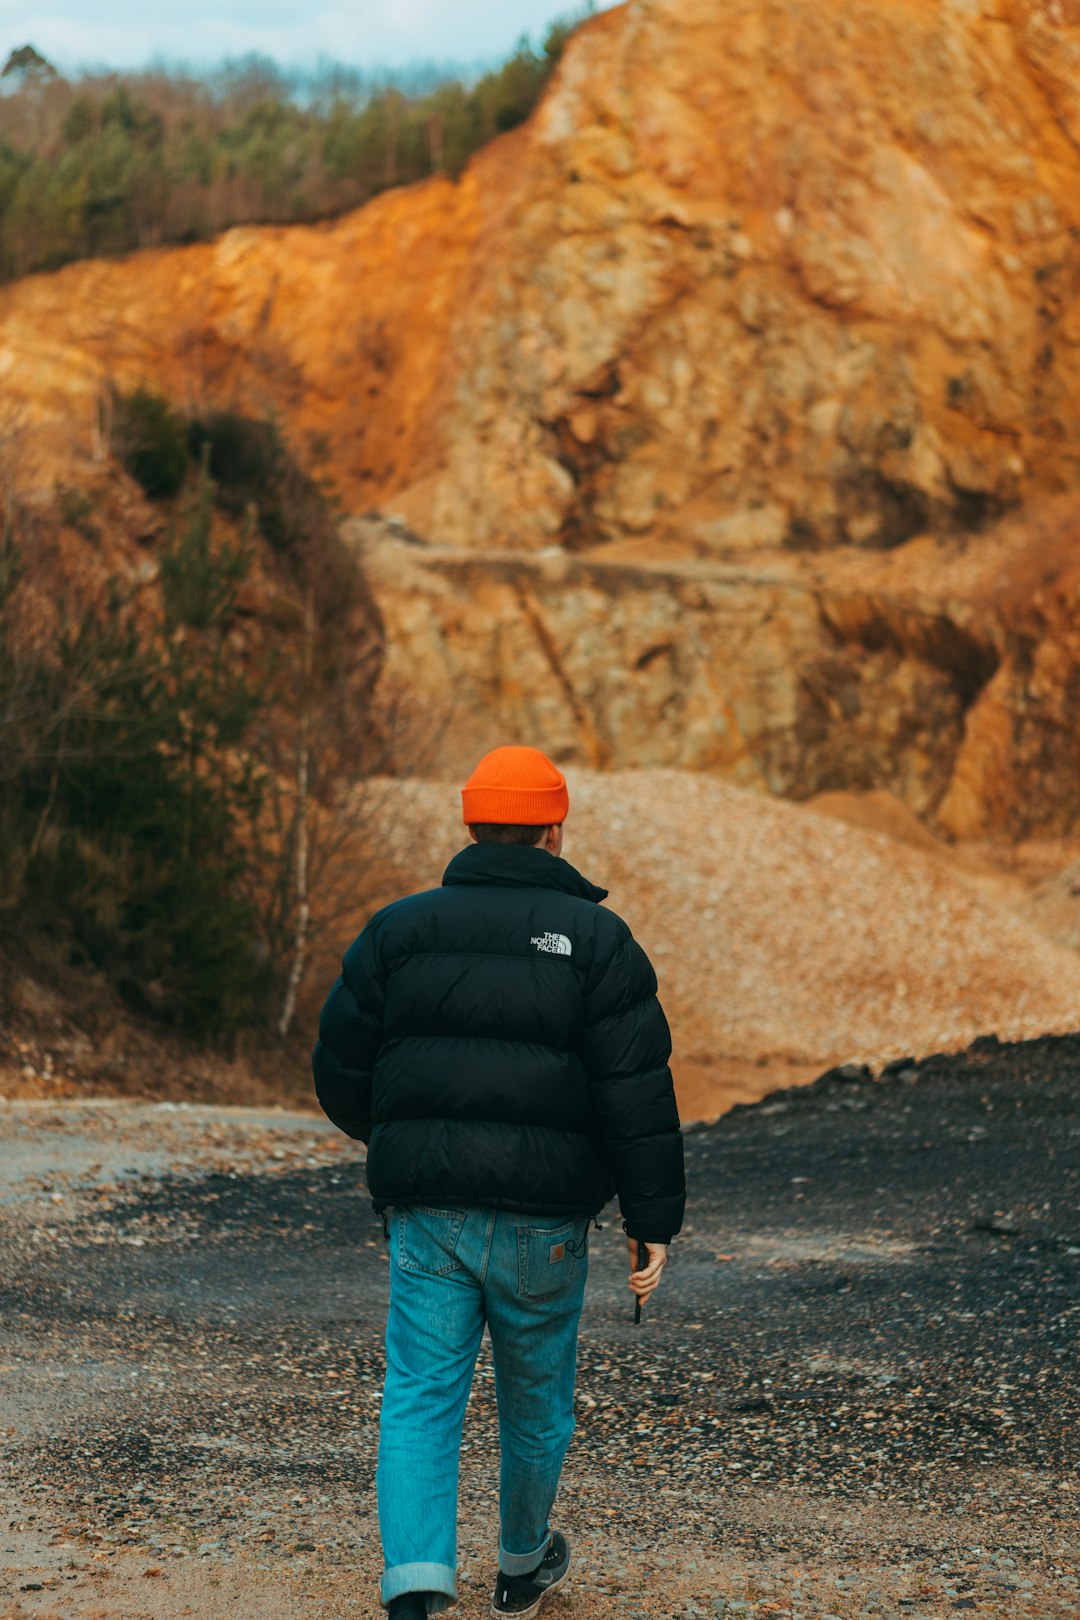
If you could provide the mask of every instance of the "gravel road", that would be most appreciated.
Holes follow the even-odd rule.
[[[1080,1616],[1080,1091],[1080,1037],[1007,1046],[984,1040],[962,1056],[893,1065],[882,1077],[846,1070],[732,1113],[687,1137],[691,1205],[660,1295],[635,1330],[617,1219],[593,1236],[579,1386],[579,1425],[561,1490],[560,1515],[580,1551],[575,1587],[549,1604],[551,1620],[653,1620],[666,1616],[943,1617],[958,1611],[1046,1620]],[[388,1266],[356,1149],[313,1116],[165,1105],[0,1104],[0,1616],[94,1619],[243,1615],[245,1620],[378,1616],[373,1474]],[[466,1425],[460,1548],[463,1616],[487,1614],[497,1492],[492,1373],[485,1346]]]

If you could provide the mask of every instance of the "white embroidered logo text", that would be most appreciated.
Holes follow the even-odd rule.
[[[532,937],[530,943],[539,950],[546,953],[567,956],[572,954],[571,942],[566,936],[559,933],[547,932],[539,936]]]

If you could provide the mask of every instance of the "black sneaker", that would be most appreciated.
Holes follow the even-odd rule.
[[[393,1600],[388,1604],[388,1620],[428,1620],[428,1594],[424,1592],[406,1594]]]
[[[509,1575],[499,1571],[492,1606],[492,1615],[497,1616],[513,1616],[517,1620],[526,1620],[537,1613],[544,1598],[563,1586],[568,1579],[571,1559],[569,1542],[563,1533],[552,1532],[549,1547],[537,1569],[525,1576]]]

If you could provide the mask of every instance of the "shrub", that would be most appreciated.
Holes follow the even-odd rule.
[[[142,1011],[206,1037],[247,1028],[287,1029],[311,931],[307,893],[333,840],[308,805],[339,803],[339,788],[359,772],[374,731],[363,701],[379,670],[377,619],[322,489],[295,464],[273,425],[224,412],[189,427],[202,466],[169,514],[157,589],[129,590],[117,579],[97,602],[53,579],[39,546],[24,559],[14,538],[19,512],[0,532],[0,949],[17,946],[54,975],[68,962],[92,967]],[[190,468],[189,428],[166,403],[143,389],[121,401],[121,431],[145,448],[155,435],[171,454],[181,425],[184,469]],[[280,557],[262,556],[262,582],[275,590],[270,624],[237,634],[242,588],[254,560],[252,503]],[[90,503],[75,490],[61,490],[53,518],[91,525]],[[51,593],[57,619],[42,636],[33,598]],[[215,506],[241,514],[240,536],[216,517]],[[300,880],[299,847],[311,847]]]
[[[96,537],[96,528],[94,522],[94,504],[87,492],[64,486],[60,491],[59,509],[62,522],[89,539]]]
[[[132,393],[117,396],[114,421],[115,443],[119,459],[151,499],[161,499],[175,494],[181,486],[189,468],[188,435],[185,423],[165,399],[141,385]]]
[[[253,1020],[270,988],[259,953],[259,916],[250,895],[251,827],[259,812],[262,776],[247,747],[260,700],[227,640],[235,589],[248,559],[235,548],[210,546],[207,491],[200,490],[163,565],[161,611],[151,623],[115,590],[104,604],[61,603],[59,632],[41,645],[24,637],[21,559],[10,539],[0,549],[0,917],[7,940],[62,942],[102,971],[132,1003],[168,1021],[211,1036]]]
[[[260,531],[272,544],[282,539],[276,532],[276,516],[270,513],[286,453],[277,430],[269,421],[248,418],[238,413],[221,411],[190,422],[188,433],[189,450],[196,458],[208,454],[209,473],[214,481],[217,504],[232,515],[241,516],[252,504],[256,507]]]
[[[276,426],[271,421],[254,419],[232,412],[216,412],[190,424],[189,445],[196,455],[208,454],[218,507],[238,519],[252,510],[260,534],[279,553],[296,563],[305,545],[325,541],[333,531],[332,515],[322,489],[294,462]]]

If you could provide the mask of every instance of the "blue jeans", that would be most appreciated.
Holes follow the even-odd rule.
[[[386,1336],[387,1369],[381,1413],[377,1489],[384,1566],[381,1593],[384,1604],[407,1592],[430,1591],[429,1612],[439,1612],[456,1600],[456,1531],[459,1458],[463,1420],[485,1321],[492,1341],[501,1454],[499,1563],[508,1575],[532,1572],[549,1546],[549,1514],[574,1424],[573,1405],[578,1326],[587,1271],[587,1220],[483,1209],[409,1206],[393,1210],[390,1225],[390,1305]]]

